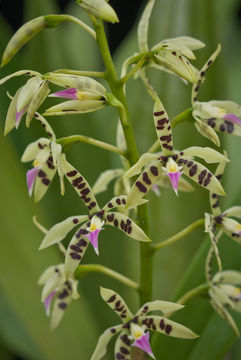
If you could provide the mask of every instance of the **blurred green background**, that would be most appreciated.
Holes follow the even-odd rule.
[[[20,157],[28,144],[44,134],[39,125],[33,122],[30,129],[26,129],[23,124],[6,138],[2,134],[9,101],[5,91],[13,93],[27,80],[15,78],[0,88],[0,155],[1,172],[0,181],[0,197],[1,201],[0,226],[0,360],[38,360],[89,359],[99,336],[106,327],[117,324],[118,320],[99,297],[99,286],[110,287],[120,292],[135,312],[138,305],[137,295],[123,286],[101,275],[91,275],[80,281],[80,300],[72,302],[58,329],[51,333],[40,299],[41,290],[36,283],[39,276],[47,266],[63,261],[56,247],[50,248],[40,252],[37,250],[43,235],[33,226],[32,218],[34,214],[44,226],[49,227],[68,216],[85,213],[85,208],[68,183],[65,196],[61,197],[57,177],[53,182],[47,194],[38,205],[28,198],[24,175],[30,164],[20,164]],[[189,35],[198,38],[207,44],[205,49],[198,51],[195,66],[200,67],[214,50],[219,41],[222,45],[222,52],[207,76],[207,81],[200,91],[200,100],[229,99],[241,103],[241,69],[240,65],[241,49],[241,1],[235,0],[157,0],[151,20],[149,38],[150,46],[167,37]],[[0,70],[0,78],[19,69],[30,69],[45,72],[61,68],[69,68],[81,70],[103,70],[97,46],[90,36],[73,24],[63,24],[58,28],[41,33],[19,52],[7,66]],[[236,360],[241,359],[241,344],[227,324],[214,313],[206,299],[193,300],[175,319],[190,327],[202,336],[196,341],[183,341],[159,336],[154,349],[158,359],[201,360],[231,359]],[[204,262],[210,240],[204,236],[204,229],[200,229],[176,244],[162,250],[156,256],[154,264],[154,298],[170,300],[204,281]],[[180,230],[209,211],[208,192],[197,187],[195,193],[180,193],[178,199],[172,190],[163,190],[160,199],[150,194],[150,219],[153,241],[158,242]],[[139,244],[111,228],[106,228],[100,239],[100,254],[98,258],[90,248],[84,258],[84,263],[100,263],[139,281]],[[58,137],[76,134],[84,134],[114,144],[117,121],[117,113],[108,108],[95,113],[74,117],[58,117],[49,119]],[[140,152],[146,151],[155,140],[152,116],[152,100],[148,98],[140,80],[130,82],[127,87],[128,102]],[[92,184],[103,170],[121,166],[117,156],[85,144],[77,144],[69,150],[68,158]],[[190,105],[191,86],[183,84],[180,80],[154,70],[148,72],[171,118]],[[241,189],[240,138],[226,136],[222,143],[232,161],[227,167],[224,184],[228,196],[222,202],[223,209],[235,204],[241,205]],[[112,25],[108,27],[116,64],[119,71],[124,59],[137,51],[136,26],[132,18],[133,26],[118,48],[114,40],[120,38],[121,25]],[[184,124],[174,129],[175,147],[181,149],[192,145],[211,146],[210,142],[201,137],[190,124]],[[22,11],[24,22],[43,14],[61,12],[55,0],[24,0]],[[225,237],[220,243],[224,268],[234,268],[240,270],[241,248],[235,243]],[[13,31],[7,20],[15,9],[13,1],[12,8],[0,16],[0,51],[1,55]],[[114,8],[123,7],[120,19],[127,29],[131,24],[126,18],[129,2],[110,1]],[[89,23],[88,19],[79,6],[71,0],[65,10]],[[99,196],[99,204],[103,204],[114,194],[111,186],[109,191]],[[145,2],[138,1],[135,8],[136,22],[139,18]],[[111,348],[105,359],[113,359]],[[234,314],[236,320],[241,326],[241,317]],[[43,109],[54,102],[48,100]],[[4,8],[4,1],[0,5]]]

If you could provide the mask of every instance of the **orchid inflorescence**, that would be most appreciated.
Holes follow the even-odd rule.
[[[33,161],[33,168],[27,171],[27,186],[30,197],[34,192],[34,201],[39,201],[43,198],[54,176],[58,174],[60,181],[61,195],[65,193],[64,178],[68,180],[86,207],[88,213],[71,216],[50,228],[46,233],[39,249],[44,249],[52,245],[60,245],[65,258],[65,262],[48,267],[39,279],[39,284],[43,285],[42,298],[48,316],[52,312],[51,327],[57,327],[70,301],[79,297],[77,289],[78,276],[76,274],[90,242],[97,256],[99,253],[98,236],[104,237],[104,226],[109,225],[121,231],[128,237],[142,242],[148,251],[154,252],[149,233],[143,225],[144,219],[139,211],[147,201],[144,197],[151,189],[160,196],[159,187],[171,187],[178,196],[178,191],[192,191],[196,189],[183,177],[185,176],[208,191],[210,195],[211,213],[205,213],[205,231],[210,234],[211,245],[206,264],[207,287],[211,303],[217,313],[227,320],[238,335],[239,331],[226,307],[227,305],[241,313],[241,290],[233,285],[241,285],[241,274],[232,270],[222,270],[222,262],[218,247],[218,240],[223,232],[240,244],[241,225],[231,217],[241,218],[241,206],[234,206],[222,212],[219,206],[219,196],[224,196],[225,192],[220,182],[226,165],[229,161],[226,153],[223,154],[209,147],[192,146],[183,150],[175,149],[173,135],[174,122],[169,119],[163,104],[149,82],[146,70],[150,66],[177,76],[183,81],[193,83],[192,96],[192,121],[198,132],[219,147],[220,141],[215,131],[241,136],[241,107],[232,101],[213,100],[206,102],[198,102],[199,88],[205,79],[206,73],[222,49],[220,45],[199,71],[188,61],[195,59],[194,51],[206,46],[200,41],[191,37],[185,36],[163,40],[150,49],[147,40],[149,21],[155,1],[150,0],[145,8],[138,27],[138,38],[139,52],[129,57],[123,64],[119,81],[110,80],[111,92],[100,82],[80,71],[62,69],[43,74],[30,70],[18,71],[0,80],[0,86],[15,76],[30,76],[27,82],[17,90],[9,105],[5,125],[5,135],[21,124],[22,119],[26,114],[26,124],[28,128],[33,120],[40,123],[47,135],[29,144],[23,153],[22,162]],[[120,119],[117,131],[117,147],[89,138],[84,140],[90,143],[119,153],[123,168],[105,170],[91,188],[84,176],[66,160],[67,146],[78,141],[78,136],[57,139],[54,131],[45,117],[77,115],[98,110],[110,105],[117,109]],[[160,300],[152,301],[150,293],[148,301],[142,301],[141,307],[134,316],[118,293],[112,290],[101,288],[101,295],[104,300],[121,319],[122,324],[111,327],[101,335],[91,360],[99,360],[105,355],[108,342],[116,333],[120,333],[116,341],[115,350],[115,359],[131,359],[132,347],[138,347],[155,359],[150,343],[150,331],[159,332],[169,336],[184,338],[195,338],[196,336],[191,330],[169,319],[173,312],[182,308],[180,304]],[[19,29],[9,42],[2,58],[2,66],[6,65],[24,44],[40,31],[46,28],[53,28],[66,21],[70,21],[80,26],[99,42],[101,51],[108,75],[102,74],[104,79],[109,81],[111,72],[99,39],[103,41],[102,20],[117,22],[118,18],[110,4],[104,0],[78,0],[77,2],[91,17],[96,31],[74,17],[66,15],[54,15],[42,16],[29,22]],[[123,99],[125,95],[125,83],[133,76],[140,77],[154,101],[153,118],[160,151],[149,151],[137,157],[132,142],[131,125],[127,117],[127,109]],[[105,191],[111,180],[115,180],[114,197],[101,208],[96,198],[100,192]],[[68,99],[43,111],[39,111],[48,97]],[[205,166],[196,160],[196,156],[208,164],[217,163],[217,169],[214,174]],[[62,242],[72,230],[77,227],[77,231],[73,235],[66,249]],[[218,264],[218,272],[213,275],[213,263],[214,253]],[[147,314],[154,311],[161,311],[163,316]],[[52,86],[59,86],[62,90],[51,92]],[[121,281],[125,282],[123,275],[115,275]],[[143,291],[138,284],[135,289]]]

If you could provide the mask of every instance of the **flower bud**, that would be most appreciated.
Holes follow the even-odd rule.
[[[97,17],[112,23],[119,22],[119,20],[117,15],[111,6],[104,0],[78,0],[77,3],[82,7],[89,13]]]

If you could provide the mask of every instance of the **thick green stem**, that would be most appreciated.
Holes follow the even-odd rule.
[[[153,250],[156,251],[157,251],[162,248],[170,245],[179,240],[185,236],[199,227],[203,226],[205,219],[199,219],[188,226],[184,229],[178,233],[163,241],[154,245],[153,246]]]
[[[127,146],[127,152],[126,156],[131,166],[138,162],[139,156],[135,139],[133,128],[129,118],[128,108],[124,91],[124,85],[117,76],[108,45],[102,21],[99,21],[98,24],[94,23],[98,43],[106,70],[106,79],[110,86],[113,95],[123,104],[123,108],[118,108],[118,110]],[[140,301],[142,305],[145,301],[150,301],[152,297],[152,271],[153,253],[152,246],[147,243],[141,243],[140,246],[141,268],[140,291]],[[148,217],[146,204],[138,207],[138,213],[139,224],[146,233],[149,234]]]
[[[77,279],[81,279],[82,277],[87,275],[91,273],[101,273],[113,278],[130,287],[135,290],[139,290],[139,285],[135,282],[121,274],[104,266],[97,264],[89,264],[87,265],[79,265],[75,272],[75,278]]]
[[[57,143],[61,144],[64,148],[67,148],[72,145],[76,143],[81,142],[87,143],[112,152],[116,153],[120,155],[125,156],[125,151],[113,145],[103,142],[87,136],[81,135],[72,135],[74,136],[70,136],[57,139]]]

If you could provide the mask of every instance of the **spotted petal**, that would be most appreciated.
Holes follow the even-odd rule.
[[[34,142],[30,143],[25,150],[22,156],[21,161],[23,162],[27,162],[35,160],[40,151],[46,147],[50,144],[50,140],[46,138],[40,138]]]
[[[161,164],[158,160],[149,166],[145,168],[141,175],[138,178],[133,185],[128,195],[126,207],[127,208],[133,207],[138,205],[143,197],[144,197],[156,182],[159,178],[162,173]]]
[[[111,170],[107,170],[100,174],[100,175],[97,179],[92,188],[92,190],[95,195],[100,193],[106,190],[110,182],[117,177],[121,176],[123,173],[123,169],[109,169]]]
[[[66,160],[65,156],[61,156],[60,160],[60,164],[61,168],[69,182],[71,183],[75,190],[83,201],[85,205],[87,207],[91,214],[95,212],[100,210],[95,197],[91,188],[88,183],[82,175]]]
[[[229,313],[217,299],[211,299],[210,302],[216,312],[223,318],[227,321],[234,331],[239,338],[240,334],[239,330],[236,325],[232,317]]]
[[[192,88],[192,106],[197,100],[197,98],[199,90],[201,84],[205,79],[205,75],[207,71],[212,64],[215,60],[221,50],[221,46],[219,43],[218,46],[214,53],[209,58],[201,69],[197,77],[197,79]]]
[[[212,246],[216,257],[219,269],[220,272],[222,270],[222,266],[219,251],[217,246],[216,233],[216,224],[213,219],[209,214],[205,213],[205,232],[208,232],[210,237]]]
[[[37,202],[41,200],[47,191],[52,180],[56,173],[57,169],[54,165],[52,161],[52,157],[50,155],[46,163],[41,167],[41,168],[36,179],[34,190],[34,201]]]
[[[48,232],[44,238],[40,246],[40,249],[43,249],[47,247],[57,243],[64,239],[66,236],[74,227],[88,219],[88,216],[84,215],[82,216],[72,216],[57,224],[52,227]]]
[[[31,121],[34,116],[35,113],[47,97],[50,91],[49,86],[47,81],[42,81],[42,82],[39,86],[32,99],[31,102],[28,107],[26,118],[26,126],[29,127]]]
[[[137,163],[132,166],[125,174],[124,177],[127,178],[137,175],[141,172],[142,168],[148,163],[157,160],[158,156],[155,154],[148,153],[144,153],[140,158]]]
[[[148,30],[150,18],[155,1],[156,0],[149,0],[144,10],[138,26],[138,42],[139,48],[141,52],[147,52],[148,50]]]
[[[234,206],[228,209],[224,212],[224,215],[228,217],[232,216],[236,217],[241,218],[241,206]]]
[[[87,231],[85,230],[86,224],[84,224],[78,229],[72,238],[70,242],[66,253],[65,262],[65,275],[67,280],[72,274],[73,274],[83,257],[88,246],[89,242],[89,241],[86,237]]]
[[[114,208],[122,206],[122,207],[124,206],[125,208],[126,204],[127,195],[119,195],[121,196],[117,196],[111,199],[103,208],[103,210],[108,211],[112,210]]]
[[[38,280],[38,285],[44,285],[51,276],[57,273],[63,273],[64,264],[58,264],[58,265],[54,265],[50,266],[46,269],[45,270],[42,274]]]
[[[172,132],[170,121],[164,107],[162,103],[158,98],[155,102],[154,107],[153,114],[154,120],[157,136],[160,141],[160,142],[162,149],[162,153],[165,157],[174,153],[173,149]]]
[[[145,241],[147,242],[152,241],[149,238],[140,227],[133,222],[130,218],[123,214],[116,212],[107,212],[103,217],[105,220],[106,225],[110,225],[117,228],[122,231],[128,236],[136,240],[141,241]]]
[[[183,167],[184,174],[191,178],[194,181],[208,190],[220,195],[224,196],[226,194],[225,193],[220,183],[217,179],[206,167],[199,163],[193,160],[187,161],[189,160],[184,158],[178,160],[178,165],[182,165]]]
[[[114,349],[115,355],[115,359],[131,360],[131,342],[129,339],[129,330],[125,329],[126,330],[122,330],[122,331],[118,337],[118,338],[115,345],[115,351]]]
[[[195,114],[195,109],[193,112],[193,116],[195,119],[196,120],[194,124],[197,130],[201,135],[205,137],[211,141],[217,146],[219,147],[220,145],[220,141],[218,136],[212,127],[208,125],[203,121],[200,120]]]
[[[124,301],[120,295],[112,290],[101,287],[100,290],[101,296],[102,298],[121,319],[123,322],[127,322],[133,318],[133,315]]]
[[[39,113],[35,112],[34,115],[35,119],[39,122],[44,129],[46,133],[51,140],[55,140],[56,138],[55,134],[52,128],[43,116],[42,117]]]
[[[193,146],[183,150],[182,153],[183,156],[186,157],[192,156],[197,157],[204,159],[207,163],[215,163],[228,162],[230,161],[226,156],[215,150],[209,147],[201,147]]]
[[[227,270],[220,272],[216,273],[214,277],[213,276],[213,281],[216,283],[223,283],[235,285],[241,285],[241,273],[237,271],[231,270]]]
[[[106,353],[107,349],[107,346],[112,337],[121,330],[122,326],[123,325],[116,325],[105,330],[104,332],[99,338],[97,345],[93,354],[90,360],[99,360],[103,358]]]
[[[164,317],[154,315],[152,316],[141,316],[139,319],[139,323],[145,325],[147,329],[157,331],[166,335],[179,338],[190,339],[198,337],[195,333],[186,327],[178,323],[168,319]]]
[[[44,302],[49,295],[54,291],[59,289],[60,285],[61,285],[64,283],[65,279],[63,273],[59,271],[60,272],[55,272],[46,282],[43,287],[41,297],[41,301]]]
[[[71,301],[72,299],[72,294],[70,289],[69,288],[71,285],[67,282],[66,282],[55,300],[52,312],[51,320],[50,325],[51,329],[55,329],[59,324],[62,318],[67,307]]]
[[[219,199],[218,195],[214,192],[210,192],[209,201],[210,199],[210,204],[213,215],[217,216],[221,214],[221,210],[219,206]],[[219,164],[218,164],[217,168],[215,172],[215,175],[218,180],[221,180],[222,177],[227,163],[228,162],[224,161]],[[225,157],[227,155],[225,151],[224,153]]]
[[[238,125],[234,123],[224,119],[216,118],[210,118],[206,120],[208,125],[210,126],[216,131],[223,133],[225,133],[241,137],[241,127]]]
[[[147,315],[149,312],[154,311],[160,311],[164,314],[171,312],[173,312],[183,308],[185,306],[176,303],[158,300],[156,300],[154,301],[145,303],[138,311],[136,314],[136,315],[140,316]]]
[[[160,50],[156,56],[155,54],[155,59],[157,63],[167,68],[186,80],[192,83],[195,83],[197,79],[195,70],[188,60],[182,55],[180,51],[176,50],[171,51],[169,50]]]

